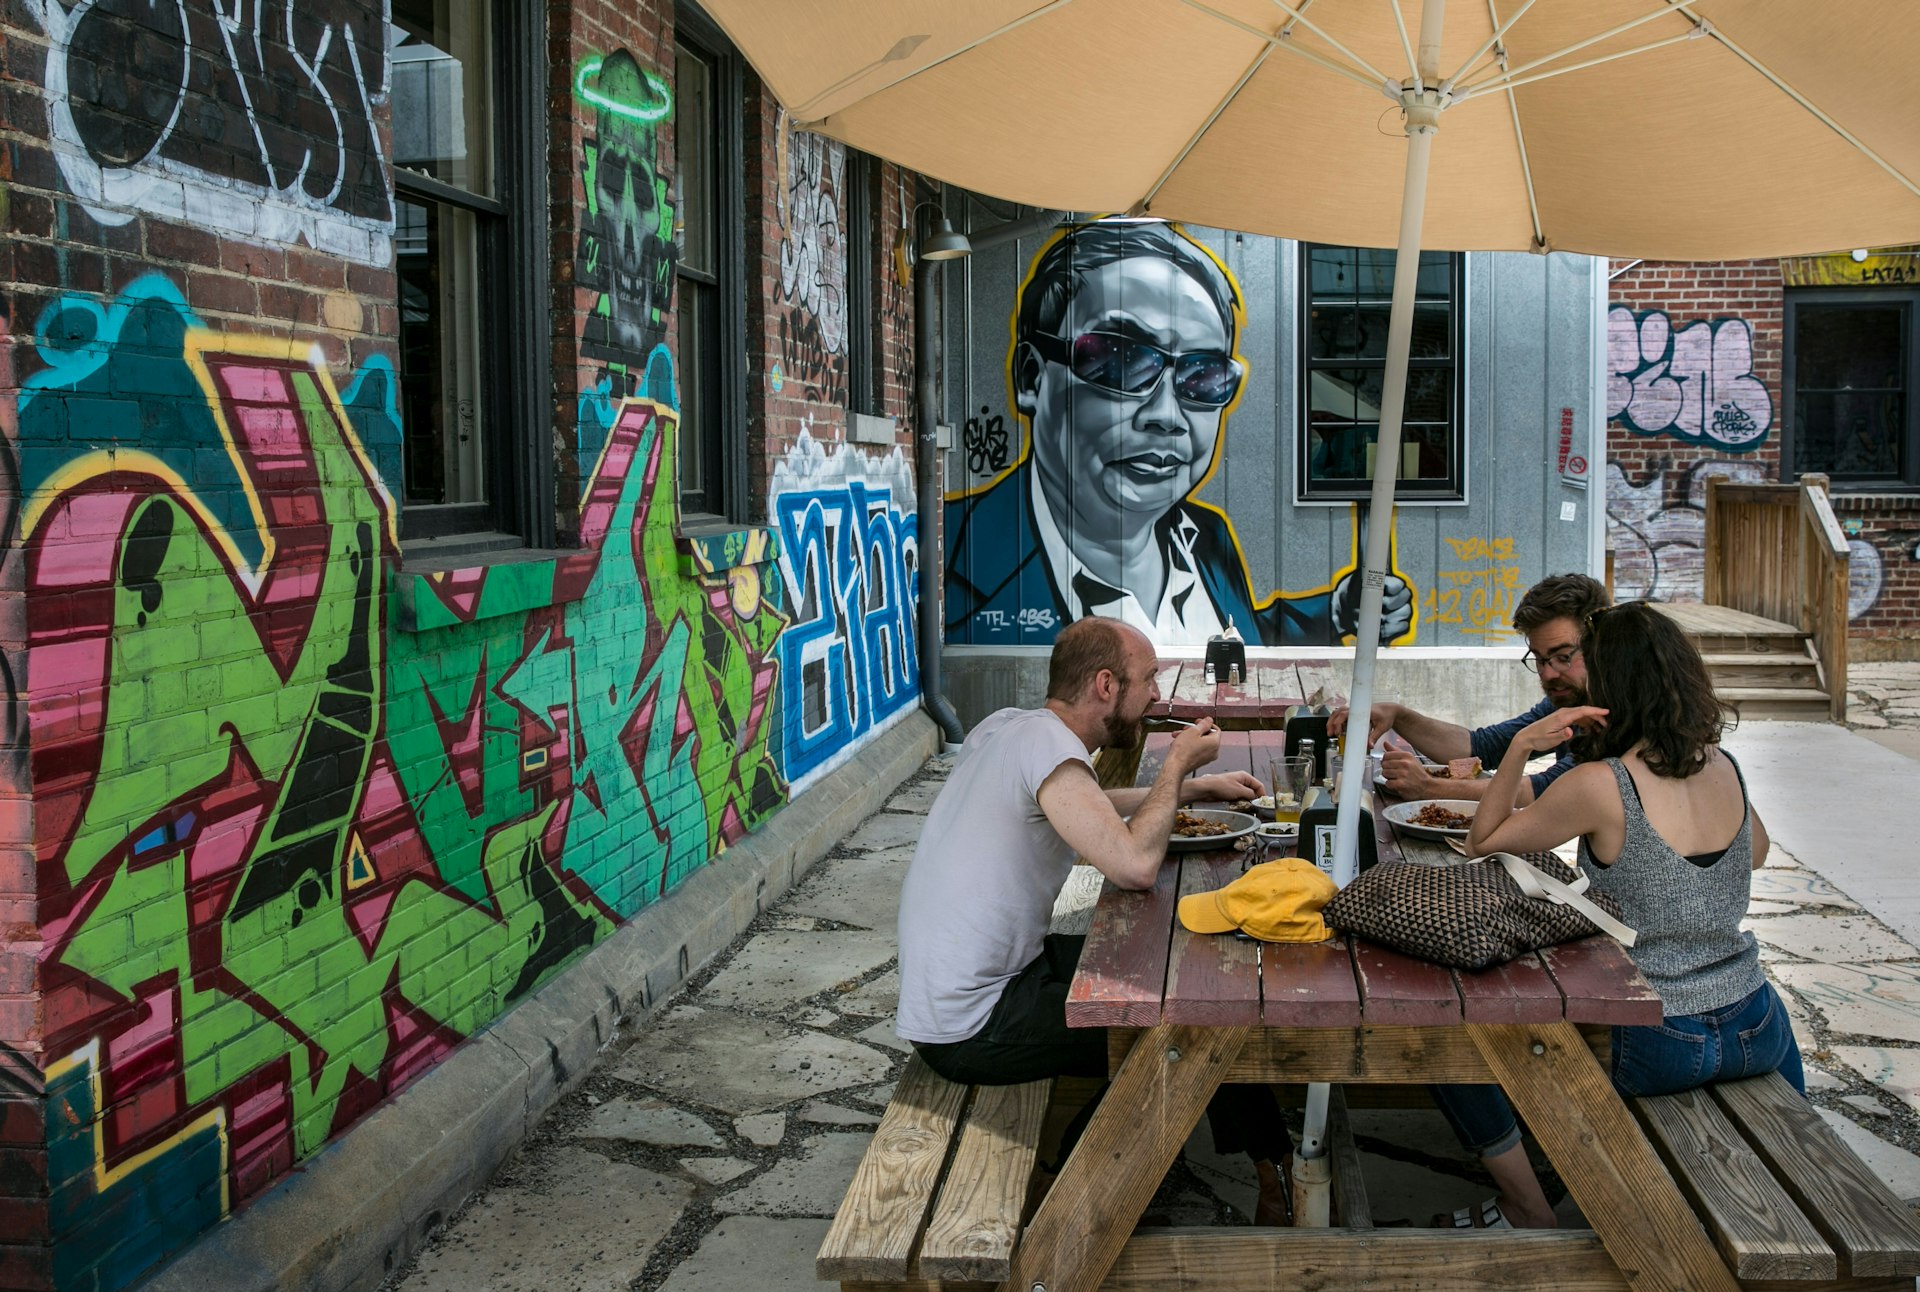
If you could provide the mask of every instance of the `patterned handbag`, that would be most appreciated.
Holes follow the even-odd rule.
[[[1637,935],[1620,921],[1619,904],[1607,893],[1586,894],[1588,877],[1550,853],[1496,854],[1476,860],[1439,867],[1400,862],[1381,863],[1363,872],[1327,903],[1322,915],[1328,927],[1362,937],[1420,959],[1458,969],[1479,970],[1514,959],[1528,951],[1605,932],[1631,947]]]

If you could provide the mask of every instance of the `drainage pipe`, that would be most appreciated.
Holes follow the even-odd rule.
[[[964,727],[944,695],[942,660],[944,630],[942,610],[944,560],[939,528],[941,498],[937,486],[937,409],[935,395],[935,344],[939,320],[935,317],[936,277],[943,262],[919,259],[914,268],[915,371],[917,406],[914,447],[916,491],[919,595],[918,618],[918,650],[922,702],[949,744],[959,744],[964,738]]]
[[[944,629],[942,602],[945,562],[944,543],[936,543],[941,499],[937,489],[936,342],[941,321],[935,317],[937,276],[945,262],[917,259],[914,268],[915,310],[915,369],[917,410],[915,446],[920,593],[918,623],[920,678],[923,705],[941,728],[946,742],[956,744],[963,740],[964,728],[944,695],[942,653]],[[995,225],[967,235],[974,251],[1046,232],[1069,218],[1069,212],[1052,210]]]

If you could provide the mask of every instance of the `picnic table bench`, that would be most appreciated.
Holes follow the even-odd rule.
[[[1059,1177],[1031,1217],[1023,1216],[1051,1087],[954,1087],[912,1059],[821,1250],[816,1273],[865,1292],[998,1288],[1005,1292],[1147,1289],[1418,1289],[1459,1292],[1495,1287],[1662,1292],[1911,1292],[1920,1269],[1920,1223],[1778,1075],[1652,1099],[1622,1100],[1606,1076],[1611,1026],[1659,1023],[1661,1003],[1617,943],[1603,936],[1544,950],[1476,974],[1450,970],[1348,936],[1308,945],[1189,934],[1174,917],[1179,897],[1223,886],[1242,871],[1245,857],[1225,850],[1171,856],[1151,890],[1103,887],[1067,1006],[1069,1024],[1108,1027],[1111,1084]],[[1376,1229],[1338,1089],[1328,1127],[1334,1226],[1320,1229],[1160,1228],[1134,1231],[1141,1214],[1220,1082],[1422,1086],[1434,1082],[1501,1084],[1592,1227],[1581,1231]],[[1217,770],[1263,771],[1281,733],[1252,724],[1224,732]],[[1375,813],[1380,860],[1449,865],[1458,859],[1441,845],[1401,835]],[[1171,735],[1155,733],[1135,753],[1142,782],[1156,775]]]

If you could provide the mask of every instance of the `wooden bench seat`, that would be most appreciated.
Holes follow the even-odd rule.
[[[1671,1095],[1628,1101],[1737,1278],[1746,1283],[1864,1289],[1911,1288],[1920,1268],[1920,1222],[1778,1073]]]
[[[939,1077],[915,1054],[910,1058],[816,1258],[816,1277],[868,1292],[896,1289],[930,1292],[997,1284],[1007,1278],[1055,1082],[1048,1080],[1010,1086],[962,1086]]]

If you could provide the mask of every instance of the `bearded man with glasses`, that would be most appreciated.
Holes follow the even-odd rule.
[[[1438,763],[1475,756],[1488,768],[1498,765],[1517,733],[1555,710],[1588,704],[1586,663],[1581,653],[1582,630],[1588,621],[1611,604],[1605,586],[1584,574],[1568,574],[1546,578],[1527,591],[1514,610],[1512,625],[1529,643],[1521,662],[1538,676],[1545,698],[1524,713],[1501,722],[1473,729],[1436,719],[1396,703],[1374,704],[1368,736],[1369,747],[1390,729],[1403,737],[1424,757]],[[1490,781],[1438,778],[1426,772],[1420,758],[1402,751],[1384,754],[1381,772],[1389,789],[1404,799],[1479,799]],[[1548,768],[1522,780],[1516,802],[1529,803],[1575,763],[1571,749],[1565,743],[1553,751],[1557,760]],[[1339,708],[1329,719],[1329,732],[1337,737],[1346,730],[1348,711]]]
[[[946,508],[950,552],[946,628],[978,632],[977,615],[1019,630],[1022,643],[1045,641],[1071,621],[1090,616],[1118,619],[1144,632],[1158,646],[1203,643],[1232,623],[1249,642],[1270,645],[1333,644],[1352,632],[1358,609],[1357,577],[1348,573],[1329,593],[1255,595],[1238,541],[1224,513],[1191,497],[1213,469],[1224,420],[1243,390],[1247,370],[1235,347],[1244,311],[1237,287],[1219,262],[1175,227],[1158,222],[1105,221],[1073,227],[1044,248],[1019,296],[1009,365],[1014,405],[1029,427],[1029,452],[1002,479]],[[1411,625],[1412,595],[1404,580],[1387,577],[1381,642],[1394,641]]]

